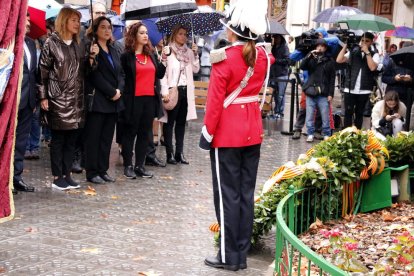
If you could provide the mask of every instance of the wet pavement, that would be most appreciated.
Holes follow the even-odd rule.
[[[202,118],[188,123],[185,141],[185,154],[191,165],[169,165],[164,168],[147,167],[156,175],[151,179],[143,179],[129,180],[122,176],[123,168],[117,147],[113,145],[111,156],[111,165],[109,174],[117,178],[115,183],[100,185],[92,185],[85,181],[85,174],[74,175],[75,179],[81,182],[82,188],[77,192],[62,192],[51,189],[50,163],[48,147],[42,144],[40,160],[25,160],[24,180],[37,188],[35,193],[20,193],[15,196],[16,215],[14,220],[0,224],[0,275],[216,275],[265,275],[274,257],[274,232],[267,235],[258,246],[251,251],[247,261],[248,269],[235,272],[229,272],[208,267],[203,262],[205,257],[216,253],[217,249],[213,241],[213,234],[209,230],[209,225],[216,221],[213,207],[210,164],[208,154],[198,149],[197,145],[202,124]],[[305,152],[311,145],[307,144],[304,137],[300,140],[292,140],[290,136],[281,135],[280,130],[288,130],[289,117],[284,119],[272,120],[268,124],[273,131],[270,136],[266,136],[262,147],[257,182],[257,191],[277,167],[289,160],[296,160],[299,154]],[[156,154],[165,160],[165,149],[160,146]],[[96,196],[88,188],[88,184],[96,190]]]

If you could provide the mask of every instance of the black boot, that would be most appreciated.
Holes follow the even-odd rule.
[[[145,178],[152,178],[153,176],[153,174],[152,173],[147,171],[144,166],[139,166],[141,167],[135,167],[134,171],[137,176]]]
[[[175,158],[174,159],[174,154],[172,153],[167,153],[167,163],[170,164],[175,164],[173,165],[177,164],[177,162]]]
[[[177,163],[185,164],[189,164],[189,162],[188,162],[183,154],[184,153],[176,153],[175,155],[175,159]]]

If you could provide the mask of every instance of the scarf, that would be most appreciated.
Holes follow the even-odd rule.
[[[183,46],[180,46],[174,42],[173,41],[170,45],[171,48],[175,55],[177,59],[182,65],[182,67],[185,67],[188,63],[190,60],[189,53],[191,52],[187,50],[189,49],[185,43]]]

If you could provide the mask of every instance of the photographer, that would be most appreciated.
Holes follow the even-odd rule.
[[[326,140],[331,135],[330,120],[329,115],[330,103],[334,95],[335,79],[335,66],[333,60],[326,55],[328,47],[326,41],[323,39],[318,39],[316,43],[316,49],[311,51],[302,62],[300,68],[309,71],[309,78],[307,82],[303,87],[303,90],[306,95],[306,124],[308,137],[306,142],[313,142],[315,129],[314,122],[315,109],[317,107],[321,115],[322,121],[322,134]]]
[[[354,124],[358,129],[362,128],[364,107],[369,99],[370,94],[376,84],[375,78],[377,67],[380,61],[379,54],[370,48],[373,43],[374,35],[369,32],[365,32],[362,37],[360,44],[354,47],[346,53],[347,49],[347,44],[344,45],[337,57],[336,62],[341,63],[349,62],[348,71],[345,78],[344,100],[345,108],[344,128],[352,126],[352,120],[354,115]]]

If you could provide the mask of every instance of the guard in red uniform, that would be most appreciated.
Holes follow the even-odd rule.
[[[267,79],[269,66],[275,61],[272,55],[262,46],[256,45],[255,40],[266,31],[267,23],[266,19],[267,5],[267,0],[258,0],[253,3],[247,0],[238,0],[236,5],[230,7],[229,14],[222,22],[227,28],[227,38],[232,45],[211,53],[212,68],[208,92],[205,118],[200,141],[200,147],[210,151],[210,155],[213,181],[214,202],[217,219],[220,225],[220,244],[217,256],[205,258],[205,264],[213,267],[236,271],[247,267],[247,253],[250,247],[254,212],[254,193],[260,154],[260,148],[263,138],[263,132],[260,105],[258,95]]]

